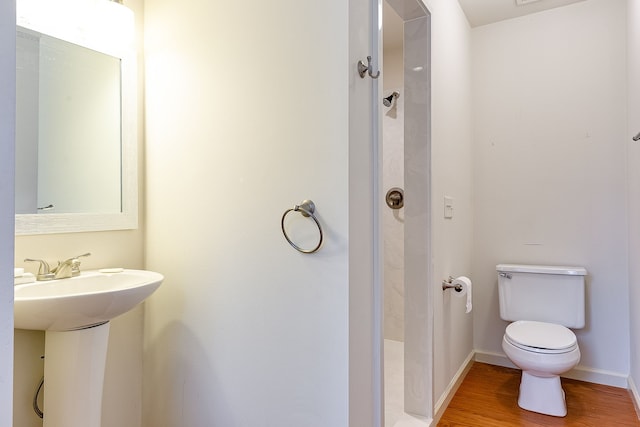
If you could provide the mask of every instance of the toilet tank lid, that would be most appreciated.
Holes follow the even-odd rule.
[[[565,275],[584,276],[588,275],[586,269],[582,267],[570,266],[557,266],[535,265],[509,264],[498,264],[496,267],[496,271],[500,272],[523,273],[546,274]]]

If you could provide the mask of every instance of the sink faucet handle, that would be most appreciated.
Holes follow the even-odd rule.
[[[73,258],[76,259],[83,257],[87,257],[91,255],[91,253],[89,252],[86,253],[75,257]]]
[[[55,274],[51,272],[49,264],[45,260],[35,259],[26,258],[23,262],[39,262],[40,264],[37,276],[37,281],[43,281],[50,280],[54,279]]]
[[[60,264],[78,264],[80,263],[79,258],[84,257],[90,256],[92,254],[90,253],[85,253],[85,254],[74,256],[63,261],[57,263]]]
[[[72,276],[76,276],[80,274],[80,262],[79,258],[83,257],[87,257],[91,255],[89,252],[84,254],[71,258],[71,262]]]

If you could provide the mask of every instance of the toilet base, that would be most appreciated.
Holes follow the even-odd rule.
[[[565,394],[561,386],[560,376],[541,377],[533,375],[523,370],[521,380],[518,404],[522,409],[553,416],[562,417],[566,416],[567,412],[565,398]]]

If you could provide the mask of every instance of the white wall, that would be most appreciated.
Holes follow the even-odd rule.
[[[439,401],[472,351],[473,333],[472,314],[465,314],[465,299],[454,298],[451,291],[443,292],[441,286],[442,280],[448,277],[465,275],[475,280],[471,272],[472,226],[471,177],[471,92],[470,29],[464,14],[457,3],[447,0],[425,1],[432,14],[432,157],[432,233],[434,312],[433,326],[434,330],[434,402]],[[454,218],[444,219],[444,196],[451,196],[454,200]]]
[[[473,274],[476,290],[474,346],[480,352],[502,354],[501,340],[506,323],[499,318],[495,264],[500,263],[527,263],[583,265],[589,272],[587,280],[586,327],[577,334],[582,353],[581,378],[624,385],[629,368],[629,326],[627,271],[627,222],[625,162],[626,132],[626,32],[625,1],[589,0],[572,5],[473,29],[474,167],[475,238]]]
[[[144,212],[142,203],[144,183],[143,141],[144,123],[142,95],[144,86],[139,77],[138,127],[140,219],[138,230],[25,236],[15,236],[15,264],[35,273],[38,265],[23,263],[24,258],[41,258],[52,262],[89,251],[93,256],[82,259],[82,268],[86,270],[111,266],[130,268],[144,268],[143,242]],[[103,399],[103,427],[140,426],[142,399],[142,355],[143,307],[140,307],[112,321],[105,379],[105,387]],[[42,421],[35,415],[31,406],[31,399],[42,373],[43,365],[40,358],[44,347],[44,334],[40,332],[15,330],[15,356],[17,361],[14,372],[14,426],[29,427],[42,425]],[[139,76],[142,76],[142,0],[129,0],[124,3],[135,12],[138,37],[138,58]],[[11,231],[13,237],[13,225]]]
[[[404,73],[403,46],[398,47],[392,46],[388,48],[385,47],[383,51],[383,64],[384,75],[382,75],[383,81],[383,88],[385,96],[389,95],[391,91],[403,87],[404,79]],[[385,18],[387,19],[391,19],[395,18],[395,21],[400,19],[390,7],[388,13],[393,13],[392,18]]]
[[[629,210],[629,295],[631,342],[631,369],[630,374],[636,400],[640,405],[640,397],[637,392],[640,385],[640,311],[636,309],[640,304],[640,260],[640,167],[640,142],[635,142],[630,138],[640,133],[640,0],[627,0],[627,59],[628,63],[627,74],[628,125],[625,141],[627,145],[627,181],[629,192],[629,198],[628,202]]]
[[[15,2],[11,1],[0,2],[0,118],[0,187],[0,427],[12,427],[13,325],[13,278],[11,273],[13,265],[14,203],[14,149],[15,125]]]
[[[317,2],[233,2],[193,0],[188,7],[170,0],[148,0],[145,5],[147,88],[147,266],[166,275],[165,283],[146,305],[144,426],[346,426],[348,421],[349,233],[348,104],[348,52],[348,3],[336,0]],[[313,198],[326,233],[324,247],[314,255],[300,255],[287,244],[279,229],[282,212],[306,198]],[[292,219],[314,236],[313,223],[292,213]],[[312,237],[300,244],[312,245]],[[302,237],[292,229],[294,240]]]

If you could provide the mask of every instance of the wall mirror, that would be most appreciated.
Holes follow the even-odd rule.
[[[16,52],[17,56],[16,191],[16,235],[126,229],[137,228],[136,85],[133,15],[126,7],[108,0],[18,0],[17,8]]]

